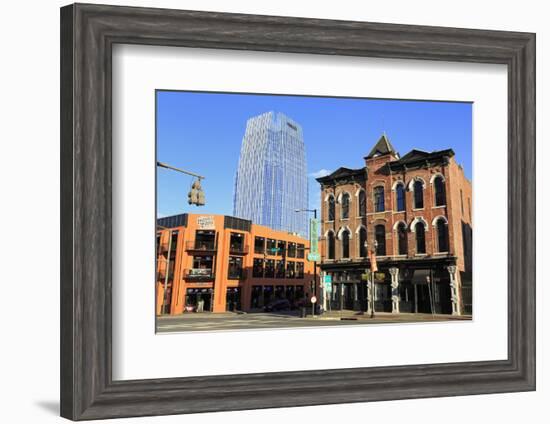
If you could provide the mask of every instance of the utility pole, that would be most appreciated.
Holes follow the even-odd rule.
[[[376,251],[378,244],[375,239],[374,243],[374,250],[369,251],[369,256],[371,268],[371,273],[370,271],[371,276],[370,280],[371,286],[371,297],[370,301],[371,305],[370,318],[374,318],[375,300],[375,273],[378,269],[377,268],[376,255]]]
[[[314,278],[313,283],[312,296],[317,297],[317,260],[313,260],[314,270]],[[317,221],[317,209],[296,209],[295,212],[312,212],[314,216],[313,220]],[[314,235],[310,234],[310,253],[311,251],[311,246],[313,238],[311,237],[315,237],[317,240],[318,238],[318,234]],[[315,309],[313,304],[312,308],[312,312],[314,316],[315,314]],[[312,224],[311,226],[310,224],[310,232],[311,230]],[[314,228],[317,228],[316,224]]]

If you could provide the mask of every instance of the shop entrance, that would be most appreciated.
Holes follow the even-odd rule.
[[[356,284],[352,283],[348,284],[339,283],[333,285],[332,298],[332,310],[339,310],[344,309],[349,310],[353,310],[354,308],[356,297]]]
[[[445,281],[441,281],[435,284],[436,311],[436,313],[447,314],[452,314],[451,288],[449,282]]]
[[[414,312],[421,313],[429,313],[436,312],[432,309],[434,308],[432,295],[431,292],[431,287],[426,283],[418,283],[414,285],[415,299],[415,308]]]
[[[213,290],[210,288],[197,288],[195,289],[191,288],[186,290],[185,307],[186,312],[211,312],[212,308],[212,296]]]
[[[226,294],[226,311],[236,311],[241,310],[241,287],[228,287]]]
[[[274,299],[274,290],[273,286],[263,286],[263,306],[269,305]]]
[[[252,287],[251,301],[250,308],[253,309],[258,309],[263,307],[263,291],[262,286],[257,285]]]

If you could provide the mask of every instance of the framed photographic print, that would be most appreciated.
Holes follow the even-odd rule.
[[[75,420],[171,414],[535,390],[535,175],[535,35],[524,33],[77,4],[61,8],[61,414]]]

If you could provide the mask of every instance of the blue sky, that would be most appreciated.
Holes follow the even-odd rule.
[[[202,183],[206,198],[207,206],[199,207],[187,204],[187,195],[193,179],[188,176],[164,169],[157,169],[157,213],[159,217],[188,212],[232,215],[233,184],[247,119],[268,111],[282,112],[300,124],[303,130],[308,171],[310,208],[319,207],[319,186],[314,177],[334,171],[341,166],[355,168],[364,166],[363,158],[370,150],[384,131],[397,151],[402,155],[414,148],[430,151],[451,148],[455,151],[456,159],[464,168],[466,176],[471,179],[472,155],[472,105],[468,103],[316,97],[157,91],[157,160],[206,176]]]

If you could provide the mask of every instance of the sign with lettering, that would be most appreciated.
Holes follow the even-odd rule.
[[[385,273],[383,272],[376,272],[375,271],[374,276],[375,281],[384,281],[385,279]]]
[[[318,235],[319,231],[318,229],[319,225],[319,221],[316,219],[312,218],[311,220],[310,218],[310,254],[319,256],[318,241]]]
[[[211,229],[215,229],[215,224],[214,217],[212,216],[199,216],[197,219],[197,225],[198,229],[202,229],[204,230]]]
[[[320,255],[317,251],[317,253],[308,253],[307,257],[308,261],[315,262],[319,262],[321,258],[320,259]]]

